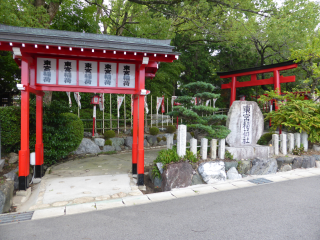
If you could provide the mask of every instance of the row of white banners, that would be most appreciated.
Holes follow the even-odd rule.
[[[164,113],[165,111],[164,97],[157,97],[157,103],[156,105],[157,115],[158,113],[161,105],[161,113]],[[119,118],[120,116],[120,108],[124,100],[124,96],[117,96],[117,114]],[[77,103],[79,108],[81,109],[81,97],[79,92],[74,92],[74,97]],[[99,107],[102,112],[104,109],[104,94],[100,93],[99,103]],[[144,106],[147,114],[149,113],[148,104],[146,100],[146,95],[145,98]],[[70,92],[66,92],[67,96],[68,96],[70,108],[72,104]],[[133,95],[131,95],[131,112],[133,115]],[[173,107],[174,103],[174,102],[177,97],[178,96],[172,96],[171,100],[171,104]],[[207,100],[206,102],[206,106],[212,105],[211,104],[211,100]],[[197,98],[193,98],[192,103],[197,104]],[[213,106],[214,106],[217,99],[213,99]]]

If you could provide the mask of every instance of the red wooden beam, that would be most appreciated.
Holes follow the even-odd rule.
[[[274,84],[274,77],[267,79],[256,80],[255,76],[254,74],[251,78],[251,81],[243,82],[239,82],[237,80],[235,86],[236,88],[253,86],[265,85]],[[295,76],[280,76],[280,83],[295,82]],[[232,82],[229,82],[231,83],[221,85],[221,89],[226,89],[231,88]]]

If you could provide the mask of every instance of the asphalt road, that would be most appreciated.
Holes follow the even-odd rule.
[[[35,220],[3,225],[0,226],[0,239],[28,240],[75,239],[179,239],[256,239],[262,240],[267,239],[306,239],[311,240],[320,238],[320,176],[262,185],[255,187],[245,188],[163,202],[114,209],[40,220]]]

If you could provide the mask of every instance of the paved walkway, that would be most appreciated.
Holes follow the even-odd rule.
[[[45,175],[37,186],[34,186],[30,200],[17,208],[17,212],[54,207],[60,207],[72,204],[77,204],[89,202],[100,201],[111,199],[120,199],[126,196],[135,196],[142,195],[136,184],[136,179],[132,177],[131,171],[132,163],[131,152],[127,152],[111,155],[102,155],[69,161],[64,163],[53,166],[47,170]],[[161,149],[145,150],[145,165],[148,165],[156,159],[158,153]]]

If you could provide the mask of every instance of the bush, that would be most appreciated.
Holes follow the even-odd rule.
[[[105,141],[105,145],[113,146],[112,145],[112,140],[108,139]]]
[[[225,157],[226,159],[233,160],[234,157],[233,156],[227,149],[225,152]]]
[[[160,132],[158,128],[156,127],[151,127],[150,130],[149,129],[151,135],[156,135]]]
[[[190,132],[190,134],[194,139],[194,132]]]
[[[75,145],[79,146],[83,138],[84,131],[84,127],[82,122],[78,116],[72,113],[63,113],[62,115],[67,118],[68,123],[67,124],[68,127],[70,127],[70,133],[74,135],[75,137]]]
[[[168,140],[167,139],[164,135],[161,139],[164,141]]]
[[[186,151],[186,155],[184,156],[184,160],[187,160],[185,161],[189,160],[189,161],[194,163],[198,161],[200,158],[197,158],[191,151],[187,149]]]
[[[177,134],[174,134],[173,140],[177,140]]]
[[[161,150],[158,154],[158,156],[154,162],[159,162],[163,163],[164,166],[163,166],[165,169],[165,165],[170,163],[173,162],[177,162],[181,159],[180,158],[177,153],[176,149],[169,149],[165,150]]]
[[[107,139],[112,138],[116,136],[116,133],[112,130],[108,130],[106,131],[105,131],[104,135],[105,139]]]
[[[157,137],[157,141],[158,143],[162,140],[161,139],[160,137]]]
[[[167,125],[166,132],[169,133],[175,133],[176,131],[176,127],[173,125],[169,125],[168,127]]]
[[[272,134],[275,134],[273,133],[265,133],[267,134],[263,134],[258,141],[257,144],[262,145],[268,145],[270,141],[271,139],[272,141]]]
[[[17,152],[20,148],[20,136],[21,132],[20,128],[21,124],[21,107],[11,106],[9,107],[0,107],[0,113],[1,135],[1,140],[2,150],[7,153],[12,152]]]

